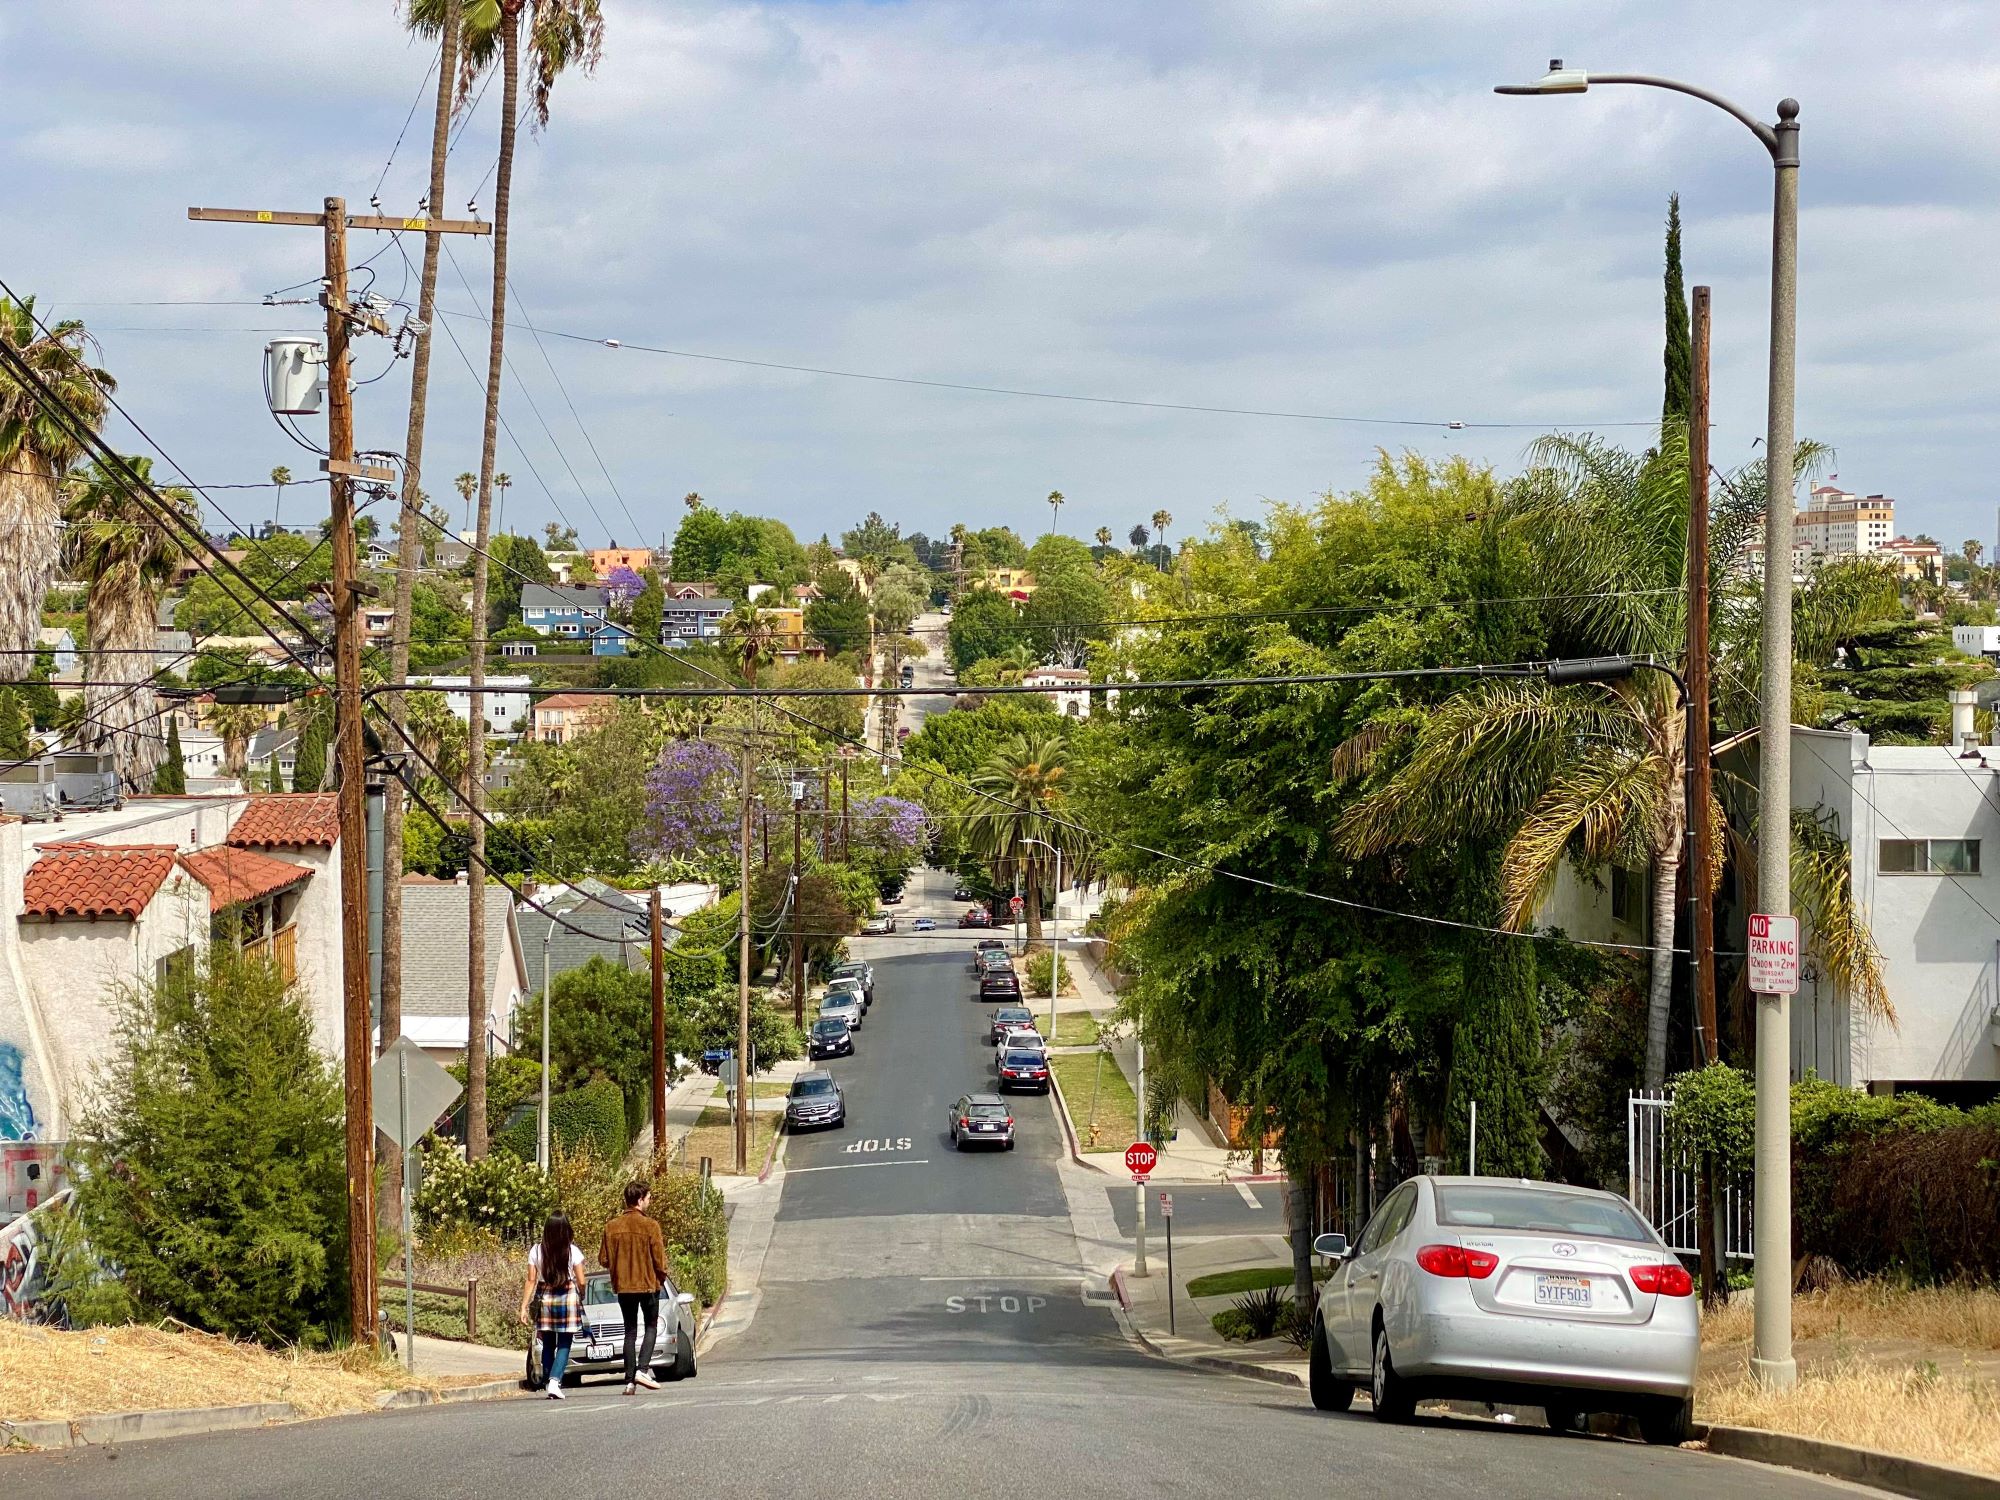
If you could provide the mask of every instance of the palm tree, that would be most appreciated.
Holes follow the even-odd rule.
[[[287,466],[279,465],[270,470],[270,479],[277,492],[274,502],[272,525],[273,531],[277,529],[281,512],[283,490],[293,482],[293,475]]]
[[[454,486],[460,494],[466,505],[465,528],[471,530],[472,518],[472,502],[479,485],[478,476],[470,471],[463,471],[454,479]]]
[[[1063,819],[1067,808],[1067,744],[1059,730],[1018,734],[998,745],[970,782],[984,797],[974,804],[965,826],[966,845],[1001,878],[1019,868],[1023,876],[1028,940],[1037,942],[1041,934],[1041,872],[1049,862],[1045,851],[1031,839],[1062,849],[1065,871],[1081,876],[1088,861],[1088,845],[1072,822]]]
[[[1976,539],[1967,539],[1962,545],[1962,554],[1969,569],[1976,570],[1983,551],[1982,543]]]
[[[247,775],[247,756],[249,744],[258,730],[264,727],[266,721],[263,709],[249,704],[212,704],[206,716],[208,725],[221,739],[226,774],[241,780]]]
[[[497,528],[504,534],[505,530],[504,517],[506,495],[513,483],[511,475],[504,471],[495,474],[493,482],[499,493]]]
[[[1128,534],[1128,542],[1134,550],[1135,557],[1142,556],[1150,540],[1150,534],[1145,524],[1135,524]]]
[[[0,367],[0,681],[23,680],[32,671],[45,595],[62,549],[60,479],[82,454],[83,446],[72,429],[77,422],[93,433],[100,430],[115,383],[107,373],[83,362],[97,347],[80,320],[63,320],[43,334],[34,317],[34,298],[18,303],[0,297],[0,338],[52,392],[69,421],[59,421],[34,388]]]
[[[683,498],[683,503],[690,512],[700,509],[706,503],[703,498],[698,492],[690,491]]]
[[[1171,513],[1164,509],[1159,509],[1153,513],[1151,519],[1154,532],[1158,539],[1158,545],[1163,555],[1161,564],[1163,571],[1171,567],[1171,554],[1167,550],[1166,532],[1172,523]]]
[[[772,656],[776,638],[776,631],[772,621],[747,600],[738,603],[720,627],[725,640],[730,643],[749,686],[756,687],[758,665]]]
[[[1053,535],[1057,528],[1060,507],[1065,503],[1065,498],[1059,490],[1052,490],[1047,498],[1052,510],[1052,518],[1051,531]]]
[[[187,554],[180,533],[157,519],[153,501],[117,471],[96,463],[73,489],[64,517],[69,527],[67,551],[71,568],[85,581],[90,660],[79,748],[112,752],[122,784],[132,792],[147,792],[166,753],[166,735],[153,686],[153,650],[160,602],[176,568]],[[158,493],[192,527],[199,525],[199,513],[186,490],[170,489]],[[125,461],[141,481],[150,481],[150,460],[138,456]]]
[[[1100,526],[1095,533],[1095,540],[1100,548],[1107,548],[1111,546],[1114,534],[1109,526]]]

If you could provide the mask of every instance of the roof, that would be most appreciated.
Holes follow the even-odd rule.
[[[526,584],[522,586],[520,603],[523,608],[539,607],[544,608],[601,610],[606,607],[602,590],[594,587],[566,587],[538,584]]]
[[[574,710],[598,705],[601,701],[598,695],[568,692],[554,694],[537,701],[534,705],[538,712],[543,709],[562,710]]]
[[[227,844],[239,848],[300,847],[314,846],[331,848],[340,836],[337,797],[334,793],[271,793],[252,797],[228,834]]]
[[[245,849],[223,846],[181,854],[179,863],[209,889],[211,913],[242,903],[257,900],[303,883],[312,877],[313,870]]]
[[[466,1016],[470,913],[467,887],[457,882],[405,877],[401,885],[403,916],[403,1000],[405,1015]],[[485,979],[490,999],[497,980],[501,958],[510,943],[520,961],[519,930],[513,919],[513,899],[508,887],[490,881],[484,888],[486,926]],[[493,1013],[490,1025],[504,1033],[508,1018]]]
[[[24,915],[46,917],[106,917],[134,919],[146,908],[176,865],[177,848],[172,844],[110,845],[74,842],[42,844],[40,855],[24,874]]]
[[[649,965],[649,916],[643,906],[593,880],[548,904],[556,915],[532,909],[516,916],[525,952],[537,954],[527,977],[532,988],[540,989],[540,951],[546,939],[550,978],[581,968],[593,957],[630,970]],[[669,945],[677,933],[665,934]],[[584,928],[587,936],[571,929]]]

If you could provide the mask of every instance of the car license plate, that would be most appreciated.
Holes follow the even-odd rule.
[[[1591,1287],[1588,1278],[1567,1275],[1541,1274],[1535,1277],[1534,1299],[1537,1305],[1547,1306],[1588,1308],[1592,1303]]]
[[[977,1131],[993,1131],[999,1129],[998,1125],[980,1123],[982,1124],[975,1124],[973,1128]]]
[[[592,1360],[603,1360],[611,1358],[614,1352],[614,1345],[607,1343],[593,1343],[588,1346],[587,1357]]]

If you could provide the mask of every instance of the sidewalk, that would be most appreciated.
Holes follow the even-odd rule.
[[[1305,1353],[1280,1337],[1249,1344],[1226,1341],[1214,1332],[1210,1319],[1234,1303],[1241,1293],[1190,1299],[1185,1288],[1194,1279],[1219,1272],[1290,1264],[1290,1245],[1282,1235],[1220,1236],[1175,1243],[1172,1283],[1168,1279],[1165,1235],[1154,1229],[1148,1236],[1148,1276],[1138,1277],[1129,1257],[1112,1278],[1128,1330],[1153,1353],[1173,1361],[1282,1384],[1304,1385],[1306,1374]],[[1169,1333],[1169,1295],[1174,1331]]]

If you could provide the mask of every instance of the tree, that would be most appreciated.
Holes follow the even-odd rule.
[[[1065,502],[1065,498],[1059,490],[1052,490],[1047,498],[1052,510],[1051,533],[1054,534],[1059,524],[1059,512],[1061,507]]]
[[[263,710],[258,706],[247,704],[212,704],[207,713],[208,727],[221,738],[225,773],[232,777],[243,779],[247,769],[247,751],[250,740],[266,721]]]
[[[1452,1064],[1445,1116],[1450,1154],[1457,1167],[1490,1176],[1538,1178],[1545,1164],[1541,1138],[1542,1045],[1534,943],[1524,937],[1468,932],[1462,938],[1465,949],[1460,1007],[1451,1052]],[[1485,897],[1468,903],[1473,912],[1491,911],[1495,874],[1490,857],[1467,884]],[[1478,1111],[1477,1157],[1470,1157],[1472,1107]]]
[[[552,1089],[577,1089],[599,1075],[617,1082],[629,1105],[649,1098],[651,1066],[651,984],[648,970],[629,968],[594,955],[581,966],[555,976],[550,987],[549,1057]],[[540,1056],[542,1008],[539,990],[522,999],[514,1021],[521,1056]]]
[[[273,531],[277,528],[281,511],[283,490],[293,482],[292,473],[286,465],[274,466],[270,473],[270,480],[276,490],[271,524]]]
[[[983,528],[970,534],[967,540],[968,566],[989,567],[1016,567],[1025,563],[1027,550],[1025,543],[1011,528],[1002,526]]]
[[[1171,570],[1172,557],[1167,545],[1166,535],[1173,518],[1168,510],[1160,509],[1153,513],[1151,519],[1154,532],[1158,539],[1157,550],[1160,555],[1159,565],[1163,571]]]
[[[820,738],[829,746],[859,739],[863,729],[863,699],[852,695],[796,699],[788,705],[792,712],[814,726]],[[850,668],[833,661],[801,660],[794,664],[778,668],[772,675],[771,686],[783,688],[852,689],[856,676]]]
[[[1983,549],[1982,543],[1976,539],[1968,539],[1962,543],[1961,551],[1968,568],[1977,569]]]
[[[1000,593],[982,587],[969,590],[959,602],[947,627],[947,648],[954,668],[961,673],[975,662],[1000,655],[1022,637],[1021,621],[1011,603]]]
[[[1128,534],[1128,541],[1133,549],[1135,557],[1143,554],[1150,540],[1150,534],[1145,524],[1135,524]]]
[[[820,574],[821,597],[807,605],[805,612],[806,629],[833,655],[838,656],[862,649],[867,643],[869,632],[869,605],[853,580],[843,569],[831,568]]]
[[[630,624],[636,639],[653,645],[661,644],[665,599],[663,587],[655,569],[648,569],[645,573],[641,590],[631,603]]]
[[[1960,656],[1952,647],[1949,629],[1939,624],[1898,618],[1857,624],[1847,629],[1837,640],[1830,664],[1813,673],[1813,680],[1824,692],[1821,721],[1830,727],[1860,727],[1876,744],[1938,744],[1948,736],[1950,724],[1949,693],[1993,676],[1989,663]]]
[[[321,790],[326,779],[329,730],[324,712],[313,712],[300,727],[296,748],[292,791],[297,792],[315,792]]]
[[[470,471],[461,471],[452,482],[466,504],[466,529],[471,529],[471,509],[473,498],[479,487],[478,476]]]
[[[164,756],[154,773],[151,789],[156,795],[184,795],[188,790],[177,716],[169,713],[167,739]]]
[[[871,510],[857,526],[842,533],[841,546],[845,555],[852,557],[872,554],[887,558],[901,557],[910,561],[916,561],[913,551],[901,536],[900,525],[888,523],[878,513]]]
[[[997,874],[1022,871],[1029,941],[1038,941],[1041,935],[1041,880],[1052,858],[1034,839],[1063,850],[1066,878],[1081,877],[1088,848],[1067,814],[1067,743],[1061,732],[1029,732],[1000,743],[971,782],[984,797],[967,821],[967,841]]]
[[[318,1049],[302,992],[288,986],[276,966],[217,943],[159,981],[119,996],[118,1044],[100,1089],[78,1123],[71,1150],[78,1156],[77,1208],[94,1257],[113,1267],[135,1314],[152,1320],[166,1315],[217,1333],[280,1344],[335,1335],[345,1318],[345,1167],[341,1088],[332,1065]]]
[[[43,602],[62,550],[60,479],[84,452],[76,427],[95,433],[101,428],[115,383],[108,373],[84,362],[97,346],[80,320],[60,320],[44,333],[34,314],[34,297],[18,302],[0,297],[0,339],[54,395],[55,410],[46,404],[36,388],[0,367],[0,681],[18,681],[28,675],[40,632]]]
[[[624,613],[644,590],[647,582],[633,569],[621,565],[612,569],[601,582],[609,607]]]
[[[1681,230],[1678,193],[1670,194],[1665,253],[1665,325],[1663,425],[1677,422],[1685,427],[1692,404],[1692,358],[1688,304],[1682,270]]]
[[[273,793],[281,793],[285,791],[281,762],[275,745],[268,759],[266,790]]]
[[[758,666],[774,654],[777,635],[772,621],[761,613],[754,604],[740,602],[721,623],[722,635],[747,683],[752,687],[756,687]]]
[[[113,753],[122,785],[133,793],[152,789],[154,774],[167,750],[160,728],[152,655],[160,601],[186,550],[179,533],[155,518],[154,507],[164,502],[191,528],[200,520],[191,494],[172,488],[143,503],[123,474],[95,463],[65,509],[68,561],[73,571],[86,581],[90,647],[81,748]],[[142,481],[149,480],[151,465],[144,457],[125,460]]]
[[[1107,594],[1093,559],[1082,542],[1052,534],[1038,542],[1027,559],[1037,585],[1022,611],[1021,622],[1030,627],[1027,638],[1037,660],[1082,666],[1090,641],[1104,638]]]
[[[540,546],[532,538],[503,534],[493,538],[486,548],[494,566],[488,571],[487,603],[483,616],[489,633],[519,614],[522,587],[529,583],[554,585],[555,574]],[[476,568],[482,560],[476,555],[473,560]]]
[[[690,509],[677,530],[673,545],[673,565],[677,577],[692,580],[713,580],[729,597],[742,597],[750,583],[761,582],[780,587],[805,580],[810,570],[806,552],[784,522],[732,512],[723,514],[704,504]]]
[[[12,687],[0,688],[0,758],[17,763],[29,757],[29,742],[26,724],[23,719],[19,697]]]

